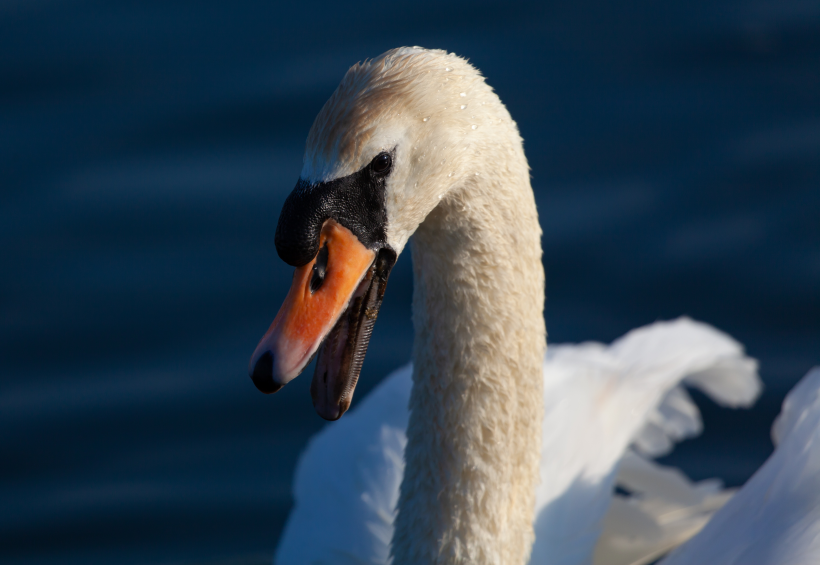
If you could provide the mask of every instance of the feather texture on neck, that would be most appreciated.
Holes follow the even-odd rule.
[[[402,487],[393,545],[395,565],[426,563],[526,564],[533,539],[532,522],[538,467],[542,413],[542,363],[546,336],[543,316],[544,286],[539,227],[525,159],[514,123],[510,119],[495,158],[475,163],[477,175],[468,176],[463,186],[453,190],[417,229],[412,245],[415,289],[413,311],[415,330],[413,387],[406,453],[407,469]]]

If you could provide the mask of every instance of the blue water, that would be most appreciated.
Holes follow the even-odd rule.
[[[820,357],[820,4],[803,0],[655,2],[503,2],[324,3],[6,0],[0,3],[0,561],[4,563],[170,563],[233,558],[264,562],[273,551],[289,508],[292,470],[305,441],[324,424],[313,412],[305,377],[270,398],[259,394],[246,376],[247,359],[279,307],[292,273],[276,257],[272,238],[280,206],[299,176],[304,139],[316,113],[351,63],[400,45],[438,46],[466,56],[484,72],[521,126],[544,230],[548,327],[551,341],[612,340],[634,326],[687,313],[734,334],[760,362],[767,392],[753,411],[725,412],[700,397],[707,434],[684,444],[666,459],[697,478],[717,476],[741,485],[772,450],[767,431],[785,393]],[[405,255],[395,269],[364,367],[357,399],[410,356],[411,267]]]

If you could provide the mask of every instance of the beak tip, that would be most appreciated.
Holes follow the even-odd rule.
[[[250,374],[251,378],[258,390],[266,394],[271,394],[276,392],[284,386],[273,381],[273,356],[271,352],[267,351],[258,358]]]

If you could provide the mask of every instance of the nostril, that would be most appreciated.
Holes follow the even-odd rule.
[[[326,274],[328,258],[328,250],[326,242],[317,255],[316,261],[313,267],[313,271],[310,283],[310,290],[312,294],[321,287],[324,281]]]
[[[278,384],[274,382],[272,377],[273,369],[273,354],[269,351],[263,354],[257,361],[252,372],[251,377],[256,387],[262,392],[266,394],[271,394],[276,392],[281,389],[283,385]]]

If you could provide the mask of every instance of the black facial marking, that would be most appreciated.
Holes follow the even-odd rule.
[[[314,265],[310,283],[310,289],[311,293],[315,293],[320,288],[324,281],[327,269],[328,253],[327,242],[318,253],[316,261]]]
[[[387,217],[384,200],[384,185],[392,169],[393,155],[384,151],[378,155],[366,166],[356,173],[332,181],[311,184],[301,178],[284,203],[276,229],[275,242],[278,254],[283,261],[295,267],[303,266],[312,260],[319,250],[319,236],[322,224],[328,219],[333,219],[351,231],[363,245],[374,251],[385,246]]]

